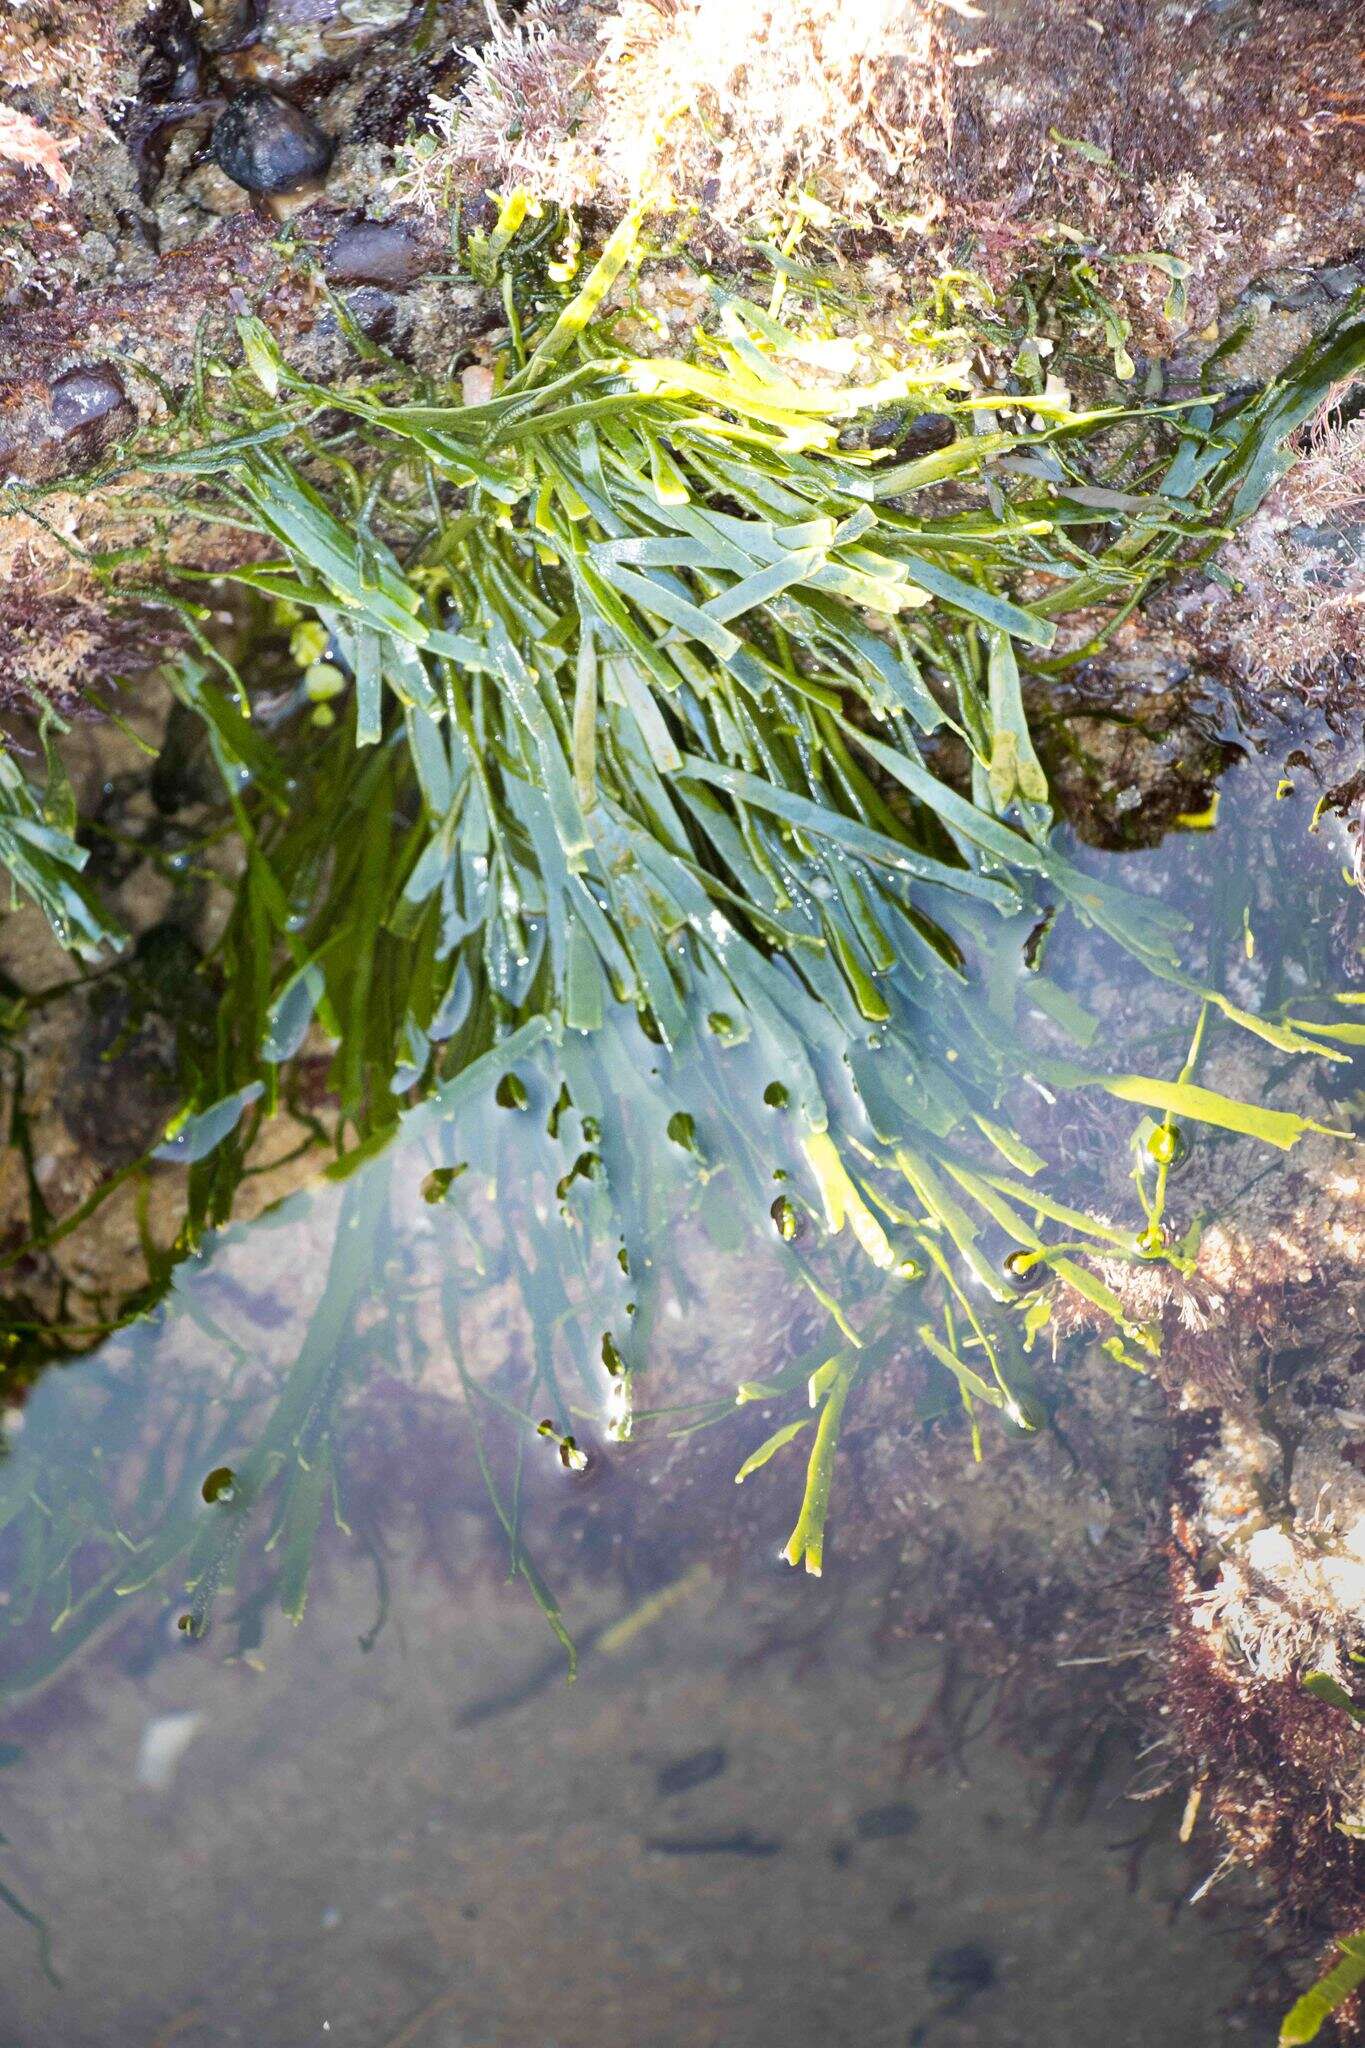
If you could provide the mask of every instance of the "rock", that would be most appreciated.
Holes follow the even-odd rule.
[[[325,273],[333,284],[381,287],[402,290],[416,280],[426,266],[421,246],[407,228],[396,222],[363,221],[337,232],[329,245],[324,260]]]
[[[926,1972],[927,1983],[947,1997],[951,2009],[957,2010],[994,1984],[998,1975],[997,1966],[990,1952],[980,1943],[971,1941],[939,1949],[932,1957]]]
[[[392,332],[396,310],[396,301],[389,292],[374,286],[362,286],[347,294],[345,302],[347,312],[361,332],[370,340],[383,341]]]
[[[897,1801],[865,1809],[856,1817],[855,1832],[861,1841],[889,1841],[903,1838],[918,1828],[920,1816],[916,1809],[904,1801]]]
[[[197,38],[201,48],[212,55],[224,55],[241,48],[253,39],[258,30],[260,10],[256,0],[204,0],[198,16]]]
[[[1273,307],[1287,311],[1301,311],[1313,308],[1322,298],[1322,286],[1313,274],[1291,273],[1266,279],[1267,294]]]
[[[130,427],[134,416],[119,374],[107,363],[72,368],[48,383],[37,379],[11,386],[0,399],[0,478],[8,477],[41,482],[65,469],[78,469],[88,463],[100,449]]]
[[[90,231],[81,237],[78,245],[80,257],[86,271],[91,276],[106,275],[113,270],[117,260],[117,250],[113,241],[106,235],[98,231]]]
[[[662,1797],[677,1796],[708,1782],[723,1773],[728,1762],[724,1747],[713,1746],[680,1758],[661,1767],[656,1774],[657,1790]]]
[[[1343,301],[1351,296],[1365,281],[1365,265],[1348,263],[1325,267],[1317,272],[1317,280],[1329,297],[1337,301]]]
[[[880,450],[894,446],[904,424],[905,414],[900,408],[877,415],[869,424],[864,435],[856,428],[848,430],[847,443],[848,447],[856,447],[863,441],[868,448]],[[845,445],[845,436],[840,435],[840,446]]]
[[[957,438],[955,422],[947,415],[931,412],[912,417],[905,408],[895,408],[875,416],[864,431],[856,426],[839,436],[839,446],[849,448],[864,445],[873,450],[892,449],[897,460],[910,460],[948,446]]]
[[[896,460],[908,461],[949,446],[957,437],[956,423],[946,414],[927,412],[916,416],[906,407],[898,406],[874,415],[870,420],[856,421],[838,435],[838,446],[845,451],[863,447],[877,451],[892,450]]]
[[[896,455],[898,460],[909,461],[950,446],[957,437],[957,427],[949,415],[929,412],[912,421],[896,441]]]
[[[144,1725],[134,1769],[135,1782],[138,1786],[152,1792],[163,1793],[169,1790],[179,1764],[204,1717],[198,1711],[176,1711],[152,1718]]]
[[[232,181],[251,193],[272,194],[290,193],[321,177],[330,165],[335,144],[305,112],[265,89],[251,88],[232,100],[213,126],[210,145],[213,160]]]
[[[252,197],[214,163],[207,161],[200,164],[180,181],[181,198],[207,214],[222,219],[251,213]]]
[[[196,100],[203,89],[201,47],[186,20],[171,20],[156,37],[139,77],[139,97],[150,106]]]
[[[85,430],[128,403],[121,379],[109,364],[72,369],[56,379],[51,387],[51,414],[54,430],[58,438],[66,439]]]

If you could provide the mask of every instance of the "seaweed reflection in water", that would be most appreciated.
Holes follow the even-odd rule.
[[[553,1590],[553,1564],[527,1546],[524,1507],[544,1484],[593,1483],[593,1445],[627,1457],[642,1388],[641,1426],[691,1443],[752,1403],[772,1434],[724,1432],[731,1474],[807,1460],[805,1499],[786,1555],[818,1570],[840,1419],[856,1380],[891,1359],[919,1358],[918,1413],[961,1408],[975,1434],[987,1408],[1014,1434],[1044,1422],[1028,1355],[1048,1319],[1037,1278],[1061,1274],[1110,1325],[1113,1355],[1138,1364],[1156,1341],[1081,1259],[1151,1263],[1154,1245],[1179,1266],[1182,1246],[1161,1230],[1160,1207],[1184,1146],[1174,1110],[1285,1146],[1314,1120],[1238,1102],[1192,1080],[1096,1075],[1102,1090],[1165,1114],[1138,1123],[1135,1213],[1125,1224],[1073,1207],[1030,1142],[1062,1122],[1039,1075],[1062,1087],[1083,1077],[1055,1055],[1064,1033],[1174,1067],[1192,1020],[1199,1052],[1210,1012],[1194,978],[1137,1012],[1129,998],[1142,973],[1120,944],[1094,987],[1094,940],[1052,938],[1048,977],[1030,969],[1028,912],[977,931],[969,971],[923,982],[915,961],[884,977],[889,1020],[792,1054],[792,1035],[761,1001],[741,1021],[717,1018],[705,980],[678,1045],[663,1043],[623,1004],[583,1035],[533,1016],[401,1118],[387,1146],[363,1146],[253,1226],[220,1232],[176,1270],[167,1299],[71,1372],[47,1376],[32,1392],[0,1464],[0,1532],[8,1591],[0,1698],[40,1686],[84,1643],[119,1623],[144,1588],[182,1588],[181,1633],[201,1637],[234,1587],[301,1615],[318,1531],[351,1523],[353,1414],[395,1384],[462,1403],[478,1470],[512,1561],[573,1656]],[[1267,1019],[1246,1019],[1279,1050],[1328,1051],[1354,1029],[1319,991],[1325,965],[1314,919],[1271,922],[1247,879],[1255,866],[1275,902],[1335,879],[1301,842],[1265,844],[1261,796],[1274,779],[1269,762],[1240,770],[1212,890],[1200,882],[1202,971],[1223,978],[1229,932],[1258,930]],[[1077,872],[1075,891],[1126,929],[1153,907]],[[785,1302],[783,1339],[753,1335],[753,1307]],[[928,1040],[939,1050],[933,1089],[908,1048]],[[1167,863],[1188,898],[1188,838]],[[706,1244],[708,1275],[688,1272],[685,1247]],[[1075,999],[1109,1000],[1103,1024]],[[774,979],[789,1007],[801,992]]]
[[[764,1037],[700,1027],[675,1051],[618,1008],[595,1035],[573,1036],[533,1019],[401,1120],[388,1146],[361,1153],[254,1225],[225,1231],[178,1267],[165,1303],[80,1364],[34,1385],[0,1467],[0,1533],[8,1589],[0,1696],[22,1703],[95,1642],[126,1628],[136,1656],[186,1655],[213,1628],[215,1657],[255,1658],[273,1610],[300,1617],[310,1586],[350,1544],[373,1561],[379,1612],[363,1617],[362,1647],[373,1647],[386,1610],[389,1521],[446,1510],[430,1538],[451,1571],[508,1561],[562,1640],[560,1652],[464,1706],[456,1725],[471,1732],[555,1691],[578,1653],[610,1653],[691,1586],[688,1539],[719,1556],[731,1531],[721,1514],[625,1562],[625,1612],[570,1625],[559,1599],[594,1541],[630,1550],[628,1518],[592,1519],[594,1487],[617,1485],[651,1434],[691,1456],[712,1446],[711,1477],[808,1464],[800,1529],[817,1534],[828,1501],[837,1423],[857,1377],[890,1365],[915,1415],[983,1421],[986,1407],[1014,1434],[1043,1424],[1026,1349],[1037,1296],[1008,1282],[1011,1205],[983,1206],[963,1238],[886,1194],[894,1164],[867,1085],[856,1096],[834,1060],[819,1075],[840,1147],[832,1165],[793,1106],[800,1077],[776,1064]],[[1286,934],[1269,923],[1240,863],[1225,859],[1215,879],[1217,942],[1256,925],[1265,1002],[1316,1015],[1320,980],[1279,966],[1317,943],[1308,920]],[[778,1831],[744,1826],[657,1829],[647,1840],[678,1862],[771,1860]],[[1011,1056],[1018,1086],[1036,1032],[1018,919],[1004,928],[984,1002],[1023,1023]],[[1198,997],[1113,1032],[1110,1053],[1176,1064]],[[1134,1231],[1066,1209],[1066,1184],[1031,1212],[1061,1259],[1072,1227],[1134,1259]],[[991,1131],[973,1153],[954,1150],[952,1186],[992,1189]],[[1080,948],[1084,973],[1062,955],[1056,987],[1097,1000],[1092,950]],[[953,1258],[969,1246],[994,1284],[965,1294]],[[775,1184],[793,1219],[790,1231],[767,1220]],[[859,1050],[860,1078],[877,1075],[881,1045]]]
[[[576,1086],[613,1086],[616,1111],[601,1130],[563,1097],[559,1052],[539,1024],[522,1029],[429,1103],[406,1114],[390,1146],[249,1225],[224,1232],[178,1268],[167,1300],[76,1368],[45,1375],[30,1392],[0,1471],[9,1576],[3,1693],[12,1699],[44,1683],[83,1645],[125,1620],[133,1594],[183,1588],[180,1632],[198,1639],[237,1592],[239,1634],[264,1595],[298,1618],[320,1529],[347,1528],[353,1484],[347,1449],[363,1441],[363,1415],[401,1392],[466,1403],[477,1464],[520,1575],[559,1629],[558,1606],[522,1535],[526,1500],[573,1482],[557,1450],[564,1440],[623,1446],[633,1430],[631,1383],[666,1314],[680,1322],[677,1279],[658,1256],[689,1210],[718,1244],[733,1249],[744,1236],[731,1197],[710,1181],[697,1151],[668,1137],[667,1057],[622,1017],[577,1052]],[[688,1422],[732,1409],[735,1360],[726,1357],[696,1384]],[[769,1233],[751,1278],[760,1289],[804,1257]]]

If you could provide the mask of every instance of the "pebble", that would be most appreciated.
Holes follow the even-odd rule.
[[[855,1831],[859,1839],[865,1841],[886,1841],[903,1838],[915,1830],[920,1820],[919,1812],[906,1802],[892,1802],[864,1810],[855,1819]]]
[[[896,442],[896,455],[899,460],[909,461],[950,446],[957,439],[957,428],[951,417],[933,412],[924,414],[912,421]]]
[[[998,1971],[994,1958],[981,1943],[970,1941],[961,1944],[940,1948],[932,1957],[925,1974],[931,1987],[946,1994],[957,2008],[991,1987],[997,1981]]]
[[[702,1750],[664,1765],[657,1771],[656,1782],[660,1797],[677,1796],[712,1780],[725,1770],[727,1762],[726,1752],[722,1747],[716,1746]]]
[[[392,331],[397,307],[392,293],[376,287],[367,285],[348,292],[345,300],[346,310],[361,332],[371,341],[384,341]]]
[[[253,203],[250,194],[221,171],[216,164],[206,161],[197,165],[181,182],[181,193],[185,199],[206,212],[220,218],[228,218],[249,212]]]
[[[1318,282],[1333,300],[1341,301],[1350,297],[1365,281],[1365,264],[1345,264],[1324,268],[1317,273]]]
[[[211,54],[222,55],[239,49],[251,41],[259,25],[257,0],[203,0],[198,12],[197,36],[200,46]]]
[[[163,1793],[168,1791],[184,1754],[202,1723],[203,1715],[196,1711],[174,1711],[151,1719],[144,1725],[134,1768],[135,1783],[146,1790]]]
[[[126,404],[126,394],[121,379],[109,364],[72,369],[55,380],[51,387],[51,415],[56,434],[63,439],[80,432]]]
[[[264,194],[287,194],[321,177],[331,162],[335,144],[306,113],[267,90],[252,87],[231,101],[215,123],[210,143],[212,158],[227,177],[247,191]]]
[[[402,224],[364,221],[339,231],[328,246],[324,263],[328,279],[335,284],[385,287],[400,290],[412,283],[424,268],[423,253],[419,244]]]
[[[119,255],[115,244],[106,234],[92,229],[80,237],[78,247],[82,264],[87,274],[94,276],[107,275],[114,267]]]

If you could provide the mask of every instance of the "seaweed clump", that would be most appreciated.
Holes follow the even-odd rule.
[[[156,1155],[192,1169],[180,1255],[229,1213],[251,1137],[321,1041],[336,1150],[376,1144],[411,1102],[516,1042],[558,1061],[623,1005],[675,1059],[727,1051],[758,1099],[779,1090],[791,1127],[756,1144],[738,1124],[719,1154],[763,1214],[777,1201],[782,1238],[845,1233],[874,1272],[924,1290],[914,1327],[965,1405],[1031,1428],[1027,1355],[1051,1312],[1037,1282],[1054,1275],[1096,1309],[1131,1364],[1158,1344],[1104,1268],[1180,1267],[1188,1256],[1163,1223],[1167,1160],[1131,1229],[1060,1202],[1013,1106],[1022,1089],[1097,1090],[1146,1110],[1152,1149],[1179,1117],[1290,1147],[1321,1120],[1220,1093],[1195,1072],[1215,1015],[1290,1053],[1336,1062],[1345,1026],[1302,1007],[1257,1017],[1181,966],[1179,918],[1078,871],[1053,843],[1050,792],[1025,713],[1024,684],[1084,659],[1144,600],[1254,513],[1277,472],[1280,447],[1365,355],[1365,329],[1351,308],[1280,382],[1217,416],[1211,406],[1078,409],[1037,360],[1009,393],[974,372],[968,302],[947,283],[907,323],[897,349],[849,327],[835,288],[781,272],[767,302],[711,284],[712,319],[689,354],[632,353],[606,307],[644,256],[637,204],[580,284],[565,227],[519,192],[466,247],[470,269],[503,292],[508,338],[468,403],[376,351],[364,372],[325,386],[292,367],[259,317],[239,316],[244,365],[215,364],[139,471],[208,527],[253,536],[252,558],[224,573],[284,623],[293,665],[253,688],[182,588],[165,602],[197,650],[167,670],[180,710],[203,728],[242,856],[207,970],[219,986],[214,1051]],[[1048,975],[1035,935],[1065,911],[1189,1004],[1195,1037],[1178,1077],[1107,1072],[1085,1054],[1096,1025]],[[45,791],[6,760],[6,864],[67,942],[92,958],[119,936],[87,880],[48,720]],[[848,1336],[809,1378],[820,1413],[791,1557],[818,1570],[834,1449],[845,1402],[876,1348]],[[668,1134],[705,1157],[715,1117],[684,1104]],[[943,780],[929,745],[947,735],[966,758],[965,779]],[[1017,1028],[1024,1001],[1047,1018],[1051,1039],[1026,1048]],[[642,1358],[615,1339],[608,1367],[625,1385]],[[1015,930],[1023,977],[991,967]],[[891,410],[901,419],[895,447],[870,429]]]

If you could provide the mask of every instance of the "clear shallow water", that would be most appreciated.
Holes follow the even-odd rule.
[[[1169,1910],[1205,1873],[1160,1835],[1131,1878],[1122,1743],[1087,1769],[1089,1799],[1050,1800],[1060,1761],[1025,1762],[973,1712],[971,1664],[952,1674],[955,1739],[924,1745],[944,1703],[945,1645],[899,1634],[908,1592],[884,1509],[848,1484],[836,1498],[828,1576],[817,1584],[774,1563],[799,1499],[800,1450],[735,1489],[737,1463],[788,1409],[732,1406],[738,1379],[800,1378],[832,1340],[797,1263],[807,1258],[853,1318],[888,1286],[845,1248],[783,1243],[765,1216],[782,1143],[750,1112],[768,1081],[760,1046],[711,1044],[690,1072],[622,1023],[579,1058],[575,1109],[559,1106],[536,1042],[407,1120],[396,1142],[344,1181],[325,1182],[185,1264],[158,1315],[34,1386],[0,1467],[4,1632],[0,1875],[23,1911],[0,1915],[0,2039],[33,2048],[145,2043],[558,2044],[901,2043],[1148,2042],[1157,2023],[1193,2043],[1225,2041],[1247,1959],[1209,1922]],[[1194,964],[1257,1003],[1320,984],[1338,945],[1340,850],[1272,802],[1280,764],[1269,755],[1228,775],[1219,829],[1089,863],[1192,913]],[[1116,955],[1059,930],[1048,968],[1103,1018],[1105,1054],[1164,1073],[1178,1066],[1191,1015],[1168,1016]],[[916,1427],[955,1405],[891,1358]],[[1077,1122],[1069,1200],[1095,1199],[1095,1135]],[[743,1170],[714,1176],[708,1119],[728,1119]],[[602,1369],[637,1363],[634,1436],[620,1441],[622,1379]],[[591,1462],[574,1473],[537,1421],[571,1432]],[[609,1148],[610,1204],[589,1162]],[[582,1661],[572,1690],[559,1627]],[[614,1106],[594,1133],[593,1092]]]

